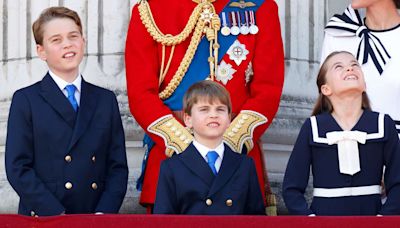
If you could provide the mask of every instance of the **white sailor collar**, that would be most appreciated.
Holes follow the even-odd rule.
[[[358,132],[362,132],[366,133],[366,140],[384,139],[385,135],[385,127],[384,120],[385,114],[364,110],[364,111],[360,118],[354,127],[350,131]],[[327,134],[334,132],[345,132],[338,124],[330,113],[324,113],[319,115],[310,117],[311,128],[312,132],[312,138],[311,140],[313,143],[324,144],[328,145],[329,143],[327,138]]]
[[[384,114],[376,113],[367,111],[363,111],[362,115],[355,125],[351,130],[343,130],[329,112],[323,115],[319,115],[320,121],[317,120],[317,116],[310,117],[312,136],[313,143],[324,144],[328,144],[325,146],[330,146],[334,145],[337,146],[338,160],[339,169],[340,173],[348,175],[354,175],[361,171],[359,145],[364,144],[369,140],[378,140],[384,138]],[[337,128],[335,130],[331,130],[321,135],[321,130],[325,124],[327,129],[327,127]],[[326,119],[324,121],[320,119]],[[320,122],[320,127],[318,126]]]

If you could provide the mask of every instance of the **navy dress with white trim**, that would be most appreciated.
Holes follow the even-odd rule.
[[[356,124],[351,131],[366,132],[365,144],[358,142],[358,150],[360,171],[353,174],[342,173],[339,167],[338,144],[329,144],[326,135],[331,132],[344,132],[330,113],[324,113],[306,120],[301,129],[288,163],[283,183],[283,198],[290,213],[296,215],[308,215],[312,214],[321,215],[391,215],[400,214],[400,153],[399,140],[393,120],[387,115],[365,110]],[[310,170],[311,168],[313,178],[314,196],[310,207],[307,203],[304,194],[309,181]],[[384,176],[387,198],[386,202],[382,205],[379,187],[382,178],[384,165],[386,166]]]

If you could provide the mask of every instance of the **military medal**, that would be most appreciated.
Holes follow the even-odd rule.
[[[249,51],[247,50],[245,45],[240,43],[238,40],[235,40],[235,41],[230,47],[227,52],[229,56],[230,59],[232,60],[239,66],[243,60],[246,60],[247,56],[249,53]]]
[[[258,33],[259,29],[255,22],[255,18],[254,11],[250,11],[249,14],[250,12],[250,27],[249,29],[250,33],[254,35]]]
[[[249,28],[248,23],[249,25],[248,18],[248,12],[246,11],[243,13],[245,14],[244,23],[243,22],[240,28],[240,30],[241,34],[246,35],[249,33]]]
[[[225,85],[227,84],[227,82],[233,78],[233,75],[236,71],[232,66],[231,64],[227,64],[223,59],[218,67],[217,73],[216,75],[216,79],[220,81]]]
[[[227,21],[225,12],[222,12],[222,20],[223,24],[221,25],[223,25],[221,29],[221,34],[225,36],[226,36],[230,35],[231,31],[229,27],[227,25]]]
[[[231,34],[236,36],[237,35],[240,33],[240,30],[238,26],[236,25],[238,25],[236,19],[235,12],[231,12],[232,22],[232,26],[230,30]]]
[[[252,2],[248,1],[250,2],[243,1],[245,0],[241,0],[238,2],[234,2],[230,3],[229,7],[230,6],[233,7],[237,7],[243,9],[247,7],[252,7],[256,6],[256,4]]]

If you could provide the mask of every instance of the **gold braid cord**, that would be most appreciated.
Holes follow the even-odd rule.
[[[175,46],[186,40],[192,32],[194,30],[189,46],[175,74],[164,90],[159,93],[160,99],[164,100],[171,96],[181,82],[188,69],[188,68],[192,61],[201,39],[202,35],[205,34],[210,44],[210,56],[208,59],[210,66],[210,73],[211,79],[213,79],[216,71],[219,45],[217,39],[217,34],[221,26],[220,20],[218,14],[216,14],[214,6],[210,3],[214,0],[203,0],[196,6],[191,15],[188,22],[182,32],[177,35],[173,36],[170,34],[163,34],[157,26],[155,22],[149,5],[147,0],[142,0],[139,4],[138,9],[142,22],[153,39],[164,46]],[[169,68],[170,59],[169,61],[166,67],[162,66],[160,73],[160,82],[162,82],[163,78],[166,74]],[[163,55],[164,57],[165,48],[163,48]],[[171,59],[173,55],[171,53],[170,58]]]

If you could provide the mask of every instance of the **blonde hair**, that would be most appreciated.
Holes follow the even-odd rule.
[[[354,55],[349,52],[345,51],[335,51],[337,52],[333,52],[327,56],[320,68],[317,78],[316,82],[318,89],[319,95],[316,102],[312,112],[312,116],[320,114],[324,112],[329,112],[330,114],[333,110],[333,106],[328,97],[323,94],[322,95],[321,89],[322,85],[326,84],[326,76],[328,69],[328,61],[333,57],[339,54],[341,54],[345,53],[353,56]],[[366,110],[371,110],[370,105],[369,99],[365,91],[362,94],[362,108]]]
[[[215,82],[209,80],[205,80],[196,83],[191,86],[186,92],[183,98],[183,110],[185,114],[191,115],[191,109],[199,100],[203,99],[207,99],[211,105],[217,100],[222,104],[227,106],[229,115],[232,112],[232,108],[230,96],[228,91],[221,85]]]
[[[65,7],[50,7],[44,10],[43,10],[38,19],[33,23],[32,28],[32,29],[36,44],[41,45],[43,44],[44,25],[54,19],[59,18],[65,18],[73,20],[78,27],[81,35],[83,34],[82,31],[82,26],[80,18],[78,14],[74,11]]]

